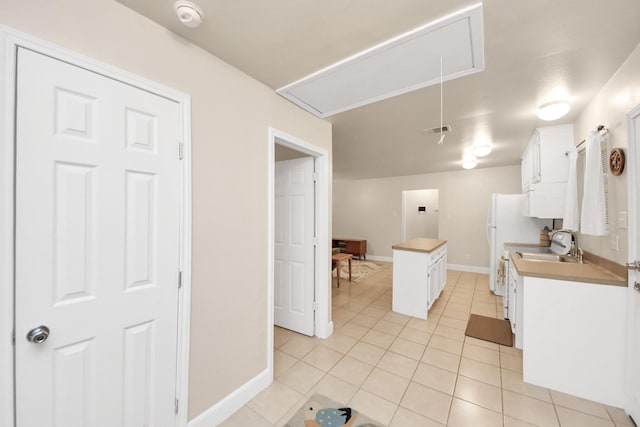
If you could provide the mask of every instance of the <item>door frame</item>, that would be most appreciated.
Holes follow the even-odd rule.
[[[627,113],[628,141],[626,165],[627,177],[627,213],[628,225],[627,229],[628,235],[628,249],[627,262],[633,262],[640,259],[640,248],[636,241],[637,232],[640,225],[637,221],[637,214],[636,210],[639,206],[640,201],[637,194],[638,188],[636,188],[638,170],[639,165],[635,163],[640,149],[640,144],[636,144],[640,139],[633,125],[634,119],[640,119],[640,104]],[[637,362],[632,359],[634,332],[631,327],[627,327],[627,342],[625,374],[625,410],[631,407],[631,393],[632,387],[630,373]],[[632,280],[632,270],[628,271],[627,325],[633,325],[635,310],[634,298],[636,297],[634,287],[634,280]]]
[[[315,314],[315,335],[319,338],[328,338],[333,332],[333,324],[330,318],[330,275],[329,244],[330,240],[329,231],[329,170],[328,151],[269,126],[268,137],[268,177],[267,181],[268,217],[267,262],[268,266],[268,337],[267,341],[268,369],[273,380],[273,361],[274,289],[274,240],[275,154],[275,147],[276,143],[312,156],[315,160],[316,185],[315,206],[316,230],[317,243],[315,253],[315,300],[317,307]]]
[[[15,180],[15,97],[17,49],[22,47],[138,88],[176,102],[180,112],[180,131],[183,159],[180,166],[180,252],[179,267],[182,272],[182,284],[178,293],[178,320],[176,393],[180,403],[176,417],[178,427],[186,427],[187,423],[190,335],[192,232],[191,133],[191,99],[188,95],[104,63],[0,25],[0,237],[0,314],[0,377],[10,379],[0,382],[0,425],[15,426],[14,324],[15,228],[15,200],[14,196]],[[176,140],[176,154],[178,149]]]

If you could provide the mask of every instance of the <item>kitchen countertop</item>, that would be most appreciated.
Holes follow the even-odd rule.
[[[426,238],[417,238],[401,243],[392,246],[392,249],[419,252],[429,253],[437,249],[443,245],[447,243],[447,241],[438,239]]]
[[[620,275],[621,271],[619,268],[614,271],[597,262],[597,257],[593,258],[595,262],[588,260],[584,263],[558,262],[544,261],[524,260],[517,251],[512,251],[509,258],[521,276],[536,277],[550,279],[583,282],[616,286],[627,286],[627,277]]]

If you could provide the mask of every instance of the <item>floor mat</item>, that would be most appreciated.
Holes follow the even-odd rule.
[[[509,320],[504,320],[473,314],[471,314],[466,328],[465,335],[483,340],[492,342],[506,346],[513,347],[513,337]]]
[[[284,427],[328,427],[326,426],[338,427],[342,426],[349,427],[383,427],[383,425],[370,420],[355,409],[335,402],[324,396],[315,393],[295,414],[287,423]]]

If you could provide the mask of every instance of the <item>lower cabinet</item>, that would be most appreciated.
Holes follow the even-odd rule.
[[[521,349],[523,348],[523,335],[522,304],[523,291],[522,287],[523,279],[518,273],[513,263],[509,262],[509,267],[507,275],[508,308],[507,315],[510,322],[512,331],[515,335],[515,347]]]
[[[446,283],[447,273],[446,267],[447,263],[447,249],[445,244],[431,252],[422,252],[393,249],[393,291],[392,308],[394,312],[420,318],[427,319],[428,311],[440,295]]]
[[[624,406],[624,375],[627,287],[529,277],[524,278],[524,304],[520,306],[524,316],[523,378],[526,382],[616,407]]]

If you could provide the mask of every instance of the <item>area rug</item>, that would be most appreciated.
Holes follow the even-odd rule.
[[[370,276],[382,268],[382,267],[373,262],[356,260],[352,260],[352,282],[359,282],[364,279]],[[348,280],[349,274],[349,268],[348,261],[342,261],[341,264],[341,273],[340,278]],[[333,277],[337,277],[337,268],[333,270]]]
[[[314,394],[295,414],[283,427],[384,427],[382,424],[372,421],[360,413],[356,409],[348,407],[335,402],[324,396],[318,394]]]
[[[465,335],[468,336],[510,347],[513,346],[513,337],[509,321],[473,314],[471,314],[466,328]]]

